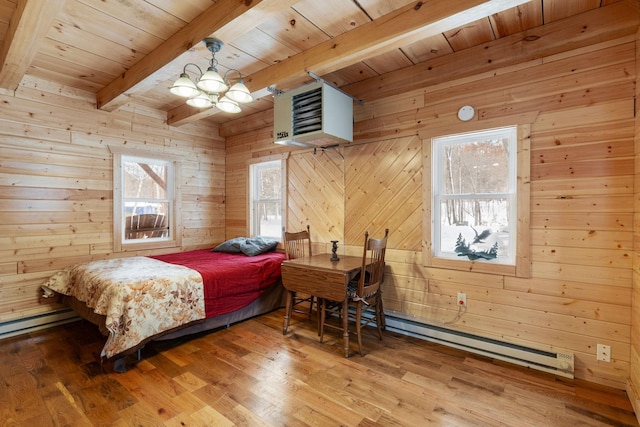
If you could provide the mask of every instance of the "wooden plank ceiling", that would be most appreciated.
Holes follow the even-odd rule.
[[[433,0],[422,2],[407,0],[144,0],[0,0],[0,88],[10,91],[37,78],[96,95],[96,107],[110,111],[127,103],[166,111],[169,123],[177,125],[201,119],[221,123],[271,108],[273,102],[268,87],[286,91],[313,80],[308,71],[341,88],[434,59],[616,2],[620,0]],[[232,115],[215,109],[199,110],[186,106],[183,99],[170,94],[168,89],[178,77],[186,63],[192,62],[205,70],[211,57],[201,40],[209,35],[221,39],[225,44],[216,56],[220,74],[234,68],[242,73],[256,100],[243,107],[243,113]],[[361,99],[375,99],[375,92]]]

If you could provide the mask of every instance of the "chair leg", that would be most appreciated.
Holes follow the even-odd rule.
[[[362,343],[361,326],[362,328],[361,320],[362,308],[362,304],[359,302],[356,308],[356,333],[358,341],[359,352],[362,357],[363,355],[362,347]]]
[[[312,317],[314,304],[314,297],[312,296],[310,296],[309,301],[309,318],[311,321]]]
[[[317,320],[317,331],[319,337],[321,333],[322,322],[321,319],[321,308],[324,300],[317,298],[316,300]]]
[[[319,326],[319,331],[320,343],[324,342],[323,341],[325,318],[326,300],[322,299],[319,300],[320,304],[320,310],[319,317],[320,315]]]
[[[286,307],[284,320],[283,331],[283,335],[286,335],[291,317],[294,301],[295,296],[295,292],[293,291],[288,291],[286,295]]]
[[[384,315],[382,311],[381,299],[376,303],[375,310],[375,318],[378,334],[379,340],[382,340],[382,330],[384,326]]]

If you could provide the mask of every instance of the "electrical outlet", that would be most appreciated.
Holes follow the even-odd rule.
[[[458,306],[462,308],[466,308],[467,306],[467,302],[466,293],[458,292],[457,297],[457,302]]]
[[[598,361],[609,362],[611,361],[611,347],[608,345],[601,344],[597,344],[597,359]]]

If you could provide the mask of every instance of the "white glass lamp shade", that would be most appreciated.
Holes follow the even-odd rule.
[[[186,73],[182,73],[179,78],[173,85],[170,89],[170,92],[173,94],[184,97],[191,97],[195,96],[199,94],[199,90],[193,82]]]
[[[241,110],[238,104],[234,101],[228,98],[226,97],[228,96],[224,96],[217,102],[216,107],[222,111],[229,113],[237,113],[241,112]]]
[[[200,91],[199,94],[190,98],[185,102],[189,105],[196,108],[207,108],[213,106],[213,102],[208,95]]]
[[[248,89],[242,80],[240,81],[233,85],[225,95],[225,96],[234,101],[240,103],[248,103],[254,101]]]
[[[225,91],[228,87],[225,83],[222,77],[218,74],[217,70],[213,67],[209,67],[207,71],[201,76],[197,83],[197,87],[206,92],[213,93],[219,93]]]

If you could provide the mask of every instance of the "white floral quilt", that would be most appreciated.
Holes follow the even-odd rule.
[[[83,302],[97,314],[105,316],[109,336],[101,354],[103,357],[110,358],[138,345],[146,339],[188,323],[205,318],[204,290],[202,276],[196,271],[190,268],[145,257],[131,257],[88,262],[71,266],[53,276],[44,284],[43,289],[49,289],[62,294],[72,296]]]

